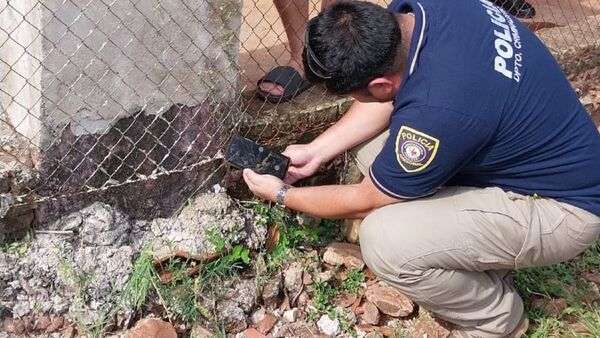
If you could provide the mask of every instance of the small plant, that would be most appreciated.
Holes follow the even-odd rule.
[[[319,281],[314,283],[313,290],[313,304],[316,310],[322,313],[328,313],[334,309],[334,306],[332,302],[333,298],[338,294],[338,291],[327,282]]]
[[[211,229],[207,230],[207,241],[215,246],[215,250],[216,252],[220,252],[224,250],[227,244],[224,239],[220,232],[216,229]]]
[[[93,322],[89,322],[89,317],[87,320],[84,315],[87,310],[83,304],[81,299],[76,298],[73,303],[70,311],[71,311],[74,321],[78,328],[85,337],[96,338],[104,337],[107,328],[110,322],[122,308],[121,308],[120,304],[106,304],[100,309],[100,314]],[[116,287],[111,283],[111,291],[108,297],[110,299],[114,298],[118,292]]]
[[[353,337],[356,337],[356,331],[350,321],[350,315],[351,317],[350,311],[352,310],[348,309],[335,309],[333,315],[335,317],[332,317],[330,314],[330,318],[335,318],[339,319],[341,330],[346,333]]]
[[[573,332],[572,333],[574,337],[600,337],[600,309],[596,309],[588,312],[581,311],[577,316],[581,324],[589,331],[590,335],[588,336],[580,334]]]
[[[150,244],[143,247],[143,248],[138,258],[134,264],[132,273],[123,292],[123,298],[134,310],[139,310],[145,302],[151,289],[158,279],[156,271],[153,264],[152,247]]]
[[[337,221],[323,220],[320,225],[315,227],[300,225],[295,217],[288,211],[279,207],[261,202],[251,202],[253,210],[257,218],[258,225],[270,228],[276,228],[276,232],[278,236],[278,240],[266,258],[267,266],[271,269],[278,269],[283,261],[288,260],[290,256],[299,254],[295,248],[304,247],[320,247],[334,240],[339,233],[339,225]]]
[[[361,284],[365,281],[365,274],[361,269],[354,268],[347,270],[347,274],[346,279],[342,282],[341,287],[344,290],[350,293],[357,294]]]
[[[25,254],[30,246],[33,240],[33,232],[30,228],[25,234],[25,235],[21,240],[13,241],[0,241],[0,251],[10,254],[14,254],[21,255]]]
[[[171,272],[171,281],[166,284],[155,283],[154,287],[170,320],[180,320],[184,322],[194,322],[200,319],[202,315],[197,306],[199,300],[201,281],[197,279],[188,276],[186,264],[172,260],[167,265],[166,270]]]
[[[90,284],[96,277],[95,271],[87,272],[83,271],[79,271],[74,267],[72,262],[68,258],[64,252],[60,248],[56,248],[59,254],[59,272],[64,279],[70,281],[74,286],[76,291],[76,295],[75,297],[85,304],[89,301],[89,297],[88,290]]]
[[[578,277],[585,272],[596,272],[600,264],[600,241],[597,241],[575,259],[555,265],[517,270],[513,274],[515,285],[521,295],[525,298],[532,295],[549,299],[556,298],[561,298],[565,300],[568,306],[559,316],[553,316],[545,312],[544,308],[534,307],[526,302],[526,308],[531,324],[527,337],[533,338],[544,337],[599,337],[598,329],[600,321],[600,312],[592,305],[580,301],[581,296],[593,291],[592,284]],[[566,319],[571,320],[576,317],[591,334],[581,334],[573,332],[566,324]]]

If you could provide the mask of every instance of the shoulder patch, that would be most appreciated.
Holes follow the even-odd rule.
[[[396,154],[397,160],[401,167],[408,173],[417,172],[425,169],[434,159],[440,143],[438,139],[429,135],[406,126],[401,126],[396,139]]]

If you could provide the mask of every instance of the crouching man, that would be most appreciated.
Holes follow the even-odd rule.
[[[594,242],[600,232],[600,135],[550,53],[536,37],[509,14],[486,1],[394,0],[387,9],[365,2],[337,2],[309,22],[305,38],[304,69],[310,81],[323,83],[331,93],[354,96],[355,102],[343,118],[308,145],[290,145],[285,152],[292,160],[286,183],[245,169],[244,178],[255,195],[296,210],[328,218],[365,218],[359,235],[364,260],[377,276],[441,318],[455,324],[454,337],[518,337],[528,328],[522,301],[512,283],[510,270],[550,264],[573,258]],[[296,180],[312,175],[323,163],[351,148],[365,177],[361,184],[306,187],[290,187]]]

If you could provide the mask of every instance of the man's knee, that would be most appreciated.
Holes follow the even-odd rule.
[[[401,227],[401,224],[387,224],[385,218],[378,209],[364,219],[360,227],[360,234],[359,238],[362,255],[365,262],[372,272],[381,277],[388,274],[396,275],[395,267],[398,263],[398,256],[401,252],[403,246],[398,245],[400,239],[396,235],[389,232],[389,227]]]
[[[376,275],[380,275],[379,267],[381,266],[380,261],[383,259],[381,251],[381,247],[382,245],[380,236],[381,232],[381,226],[378,221],[377,212],[375,211],[366,217],[361,224],[359,238],[362,256],[365,263]]]

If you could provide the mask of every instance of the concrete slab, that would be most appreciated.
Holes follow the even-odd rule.
[[[254,91],[247,91],[244,95],[244,110],[238,125],[241,134],[265,144],[277,147],[281,147],[294,143],[306,143],[312,140],[333,123],[344,113],[352,102],[350,98],[328,95],[324,94],[324,88],[315,86],[299,96],[291,102],[279,104],[274,104],[252,98]]]

